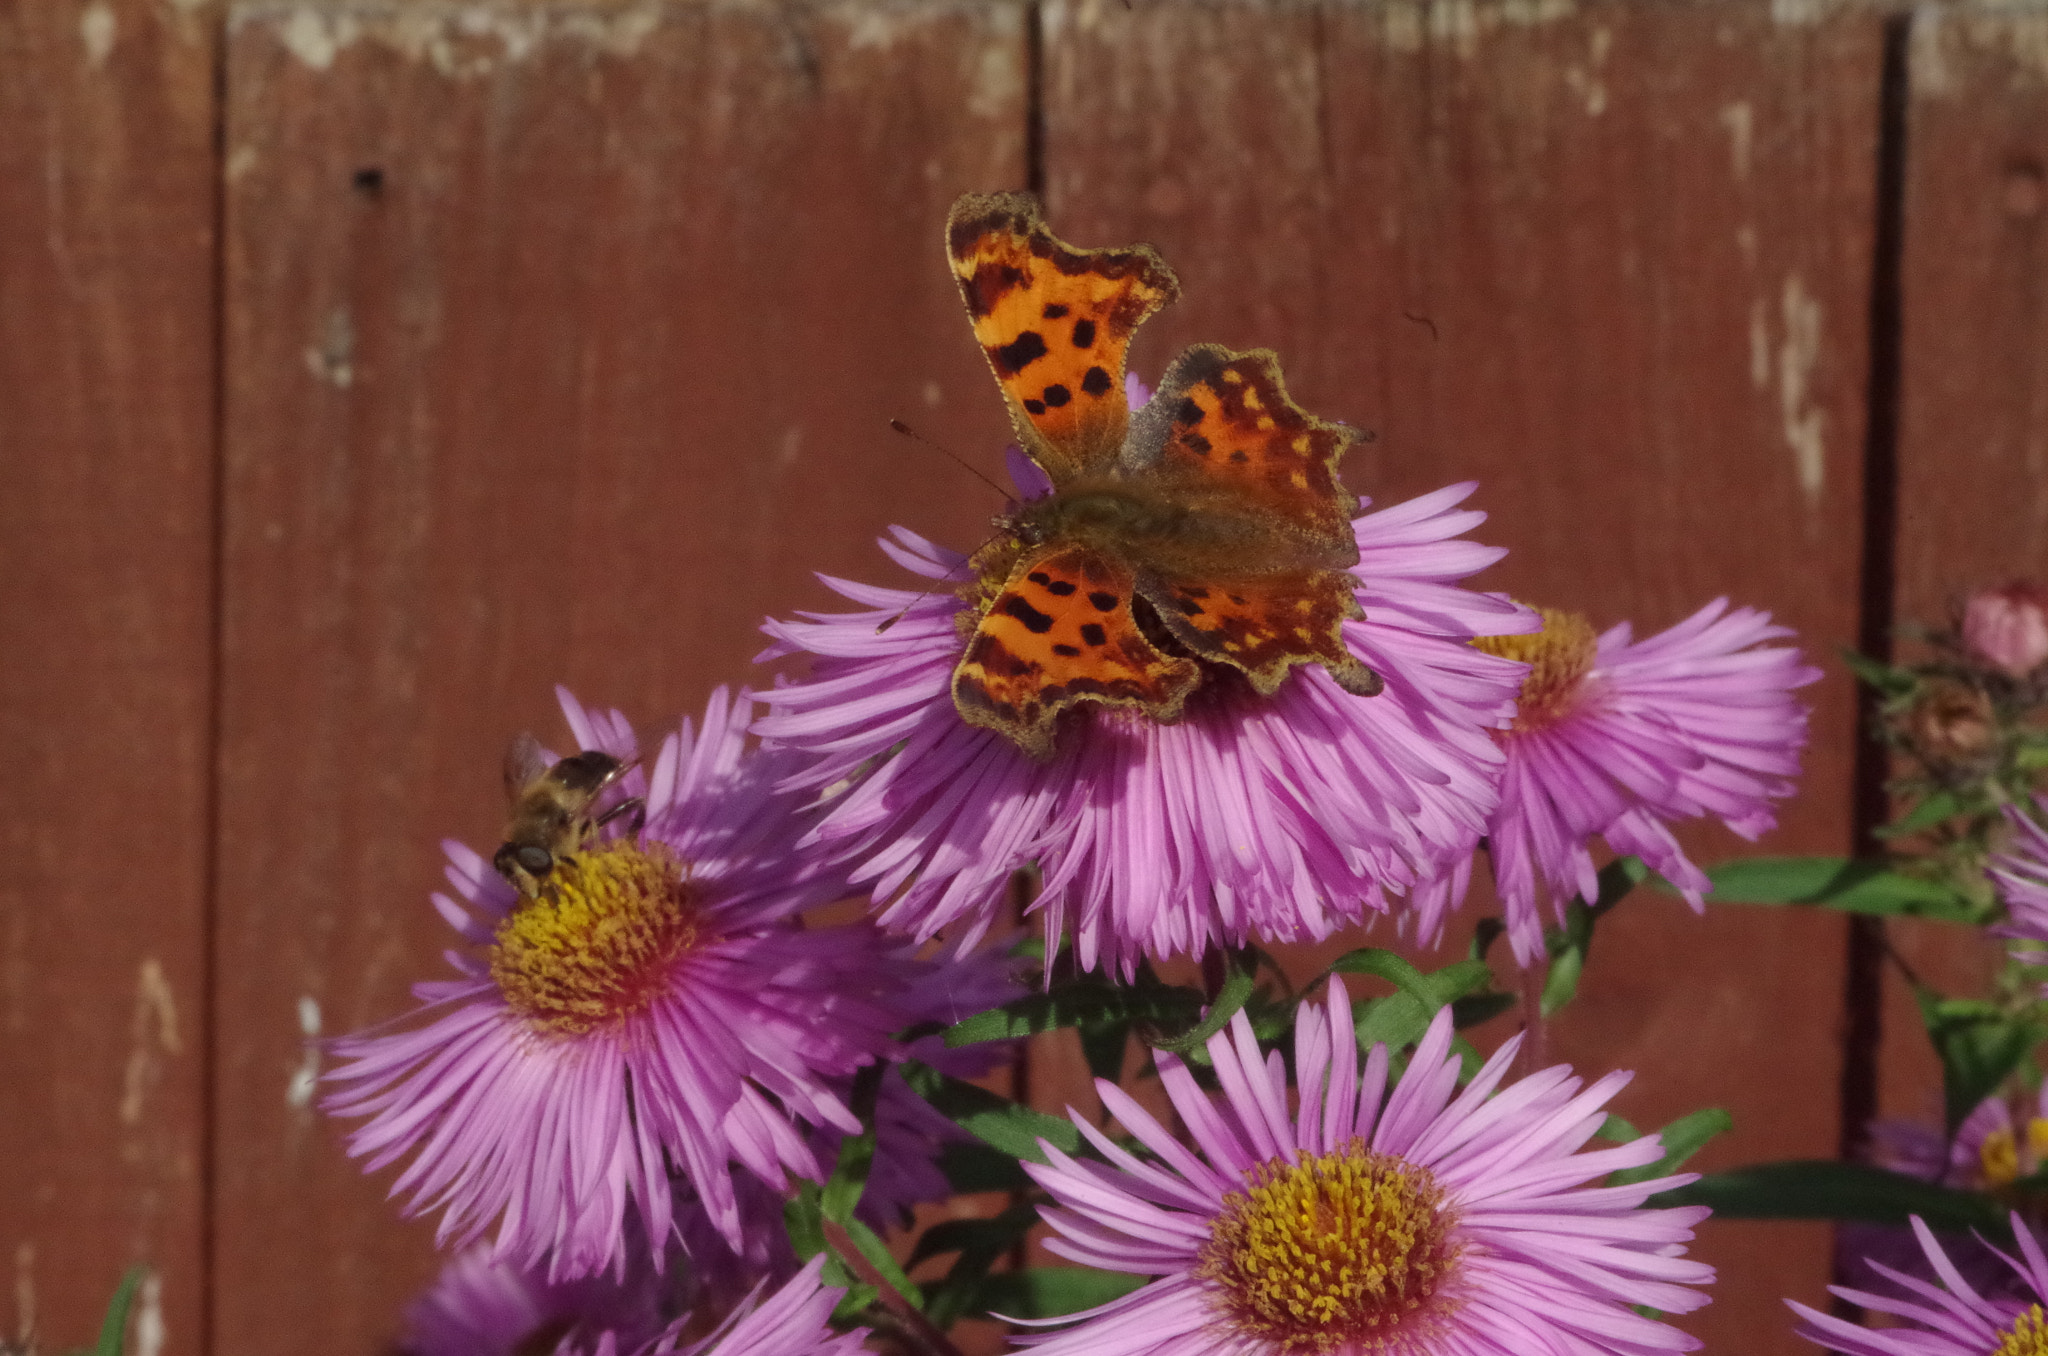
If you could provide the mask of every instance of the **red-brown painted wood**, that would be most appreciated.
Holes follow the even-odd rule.
[[[943,261],[940,223],[957,192],[1023,182],[1025,52],[1020,5],[481,6],[420,14],[374,7],[245,9],[232,21],[229,57],[223,799],[222,803],[219,1352],[366,1352],[395,1330],[400,1302],[431,1273],[426,1227],[399,1225],[383,1191],[341,1156],[338,1130],[304,1101],[302,1027],[336,1034],[403,1011],[411,982],[439,974],[446,934],[428,906],[443,835],[490,841],[503,824],[497,769],[506,737],[525,726],[559,738],[552,684],[625,709],[650,730],[700,706],[713,683],[746,680],[762,615],[828,601],[811,570],[897,580],[871,539],[892,520],[963,538],[987,518],[992,492],[885,427],[891,415],[932,427],[996,467],[1002,419]]]
[[[46,1351],[88,1343],[125,1268],[147,1269],[137,1336],[152,1352],[197,1353],[203,1319],[205,974],[214,454],[212,24],[188,6],[103,0],[0,7],[0,570],[0,743],[9,771],[0,799],[0,1105],[0,1339],[40,1338]]]
[[[1134,361],[1156,372],[1181,343],[1275,347],[1304,406],[1378,430],[1377,442],[1351,459],[1352,485],[1387,502],[1470,477],[1492,518],[1479,535],[1514,552],[1482,581],[1534,601],[1660,629],[1721,592],[1777,613],[1823,661],[1855,634],[1866,315],[1881,30],[1876,14],[1749,3],[1709,6],[1052,4],[1046,5],[1046,177],[1054,226],[1084,246],[1150,239],[1181,274],[1186,299],[1146,329]],[[1644,1070],[1618,1109],[1647,1128],[1700,1105],[1727,1105],[1738,1128],[1701,1158],[1706,1165],[1833,1152],[1842,928],[1831,919],[1721,910],[1697,920],[1677,904],[1644,896],[1604,927],[1579,999],[1548,1033],[1551,1051],[1595,1073],[1617,1066]],[[1723,1269],[1715,1305],[1686,1324],[1717,1348],[1794,1352],[1779,1296],[1819,1297],[1826,1277],[1825,1229],[1712,1225],[1698,1249]],[[1841,851],[1847,843],[1849,688],[1837,670],[1819,689],[1805,789],[1765,851]],[[1692,837],[1707,859],[1746,848],[1725,832]]]
[[[1902,297],[1897,618],[1941,624],[1968,590],[2022,577],[2048,581],[2048,277],[2048,68],[2039,41],[2040,17],[1975,6],[1915,9],[1910,47]],[[1940,1072],[1926,1042],[1909,985],[1895,968],[1887,974],[1882,1096],[1884,1114],[1940,1123]],[[1973,933],[1937,925],[1892,923],[1888,926],[1898,952],[1927,984],[1954,994],[1981,993],[1998,952]]]

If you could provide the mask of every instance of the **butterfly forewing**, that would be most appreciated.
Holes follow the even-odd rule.
[[[1122,447],[1129,417],[1124,388],[1125,359],[1132,334],[1147,316],[1178,297],[1178,284],[1170,269],[1149,246],[1084,251],[1064,244],[1043,223],[1036,201],[1024,193],[968,194],[955,202],[947,226],[949,256],[974,330],[1008,402],[1022,443],[1057,484],[1108,466]]]
[[[1239,501],[1243,511],[1265,517],[1275,528],[1311,544],[1319,564],[1338,569],[1357,564],[1358,556],[1351,522],[1358,504],[1338,478],[1338,462],[1357,435],[1348,428],[1318,419],[1299,408],[1286,393],[1276,356],[1268,349],[1237,353],[1215,345],[1198,345],[1183,352],[1168,369],[1152,401],[1140,415],[1125,455],[1125,466],[1168,491],[1205,499],[1224,494]]]
[[[1086,547],[1052,544],[1028,551],[1019,559],[1003,589],[980,620],[954,673],[953,690],[956,705],[966,721],[1002,732],[1037,757],[1049,755],[1059,711],[1082,700],[1142,707],[1151,718],[1172,721],[1200,675],[1194,662],[1162,653],[1140,630],[1133,613],[1134,577],[1130,567]]]

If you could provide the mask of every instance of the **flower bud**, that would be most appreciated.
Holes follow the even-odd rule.
[[[1961,628],[1963,646],[1969,655],[2017,680],[2026,677],[2048,657],[2048,592],[2028,582],[2015,582],[1996,588],[1977,591],[1966,602]]]
[[[1907,731],[1913,750],[1929,769],[1938,773],[1964,772],[1979,764],[1992,750],[1996,740],[1994,714],[1987,694],[1972,685],[1946,678],[1928,680],[1907,716]]]

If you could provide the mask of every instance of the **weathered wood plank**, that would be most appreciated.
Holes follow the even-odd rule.
[[[1898,621],[1939,623],[1969,590],[2021,577],[2048,578],[2048,242],[2048,10],[1976,4],[1914,10],[1910,52],[1901,287],[1903,318],[1899,403]],[[1881,1106],[1884,1114],[1939,1123],[1941,1079],[1908,984],[1894,970],[1887,975]],[[1925,981],[1949,993],[1982,992],[1998,952],[1974,934],[1931,925],[1889,924],[1893,944]]]
[[[0,468],[0,634],[0,743],[11,771],[0,801],[0,1089],[0,1263],[9,1275],[1,1338],[40,1337],[46,1350],[88,1342],[125,1267],[147,1268],[139,1337],[161,1352],[198,1352],[203,1320],[204,904],[207,881],[214,455],[213,272],[213,20],[204,7],[98,0],[0,8]]]
[[[236,12],[230,34],[221,964],[220,1352],[371,1351],[430,1268],[425,1229],[399,1227],[379,1181],[363,1181],[304,1096],[302,1028],[335,1034],[399,1012],[447,940],[425,897],[439,883],[438,838],[493,839],[503,823],[496,771],[506,737],[523,726],[558,735],[550,688],[558,679],[651,725],[699,707],[712,684],[745,679],[761,616],[827,600],[809,571],[891,577],[871,540],[891,520],[967,537],[992,508],[988,489],[886,430],[898,414],[998,465],[1002,420],[943,262],[939,225],[958,191],[1023,182],[1025,50],[1019,4],[833,5],[258,6]]]
[[[1046,179],[1055,226],[1080,245],[1151,239],[1180,273],[1187,298],[1147,328],[1134,361],[1155,371],[1186,341],[1276,347],[1305,406],[1379,430],[1376,445],[1352,458],[1351,483],[1386,502],[1469,477],[1493,517],[1481,535],[1514,551],[1484,582],[1533,600],[1659,629],[1721,592],[1776,612],[1823,659],[1855,635],[1867,285],[1881,33],[1874,12],[1780,4],[1102,4],[1050,2],[1046,10]],[[1645,1126],[1705,1103],[1729,1106],[1738,1129],[1705,1158],[1709,1164],[1833,1152],[1841,932],[1832,920],[1719,912],[1697,921],[1677,905],[1645,900],[1612,920],[1575,1006],[1554,1026],[1551,1049],[1587,1068],[1642,1068],[1619,1109]],[[1712,1227],[1699,1250],[1722,1268],[1716,1303],[1689,1325],[1717,1349],[1792,1352],[1780,1295],[1819,1296],[1826,1278],[1825,1231]],[[1841,851],[1847,840],[1850,691],[1838,674],[1819,690],[1806,787],[1768,849]],[[1717,833],[1692,839],[1710,857],[1742,846]]]

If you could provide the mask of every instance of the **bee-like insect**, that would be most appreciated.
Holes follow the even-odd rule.
[[[557,863],[596,842],[600,829],[623,816],[633,815],[635,833],[644,817],[644,802],[638,797],[625,798],[593,818],[589,808],[633,766],[599,750],[585,750],[550,764],[533,735],[524,732],[512,741],[505,756],[504,775],[510,811],[503,842],[492,859],[497,871],[527,899],[553,898],[551,875]]]

